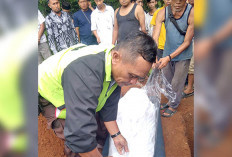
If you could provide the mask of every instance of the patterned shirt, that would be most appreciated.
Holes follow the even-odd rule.
[[[50,47],[54,54],[60,51],[78,43],[78,38],[74,28],[74,26],[72,22],[72,18],[65,12],[61,11],[61,16],[56,15],[52,10],[51,12],[46,18],[45,23],[47,31],[48,38],[48,42],[50,46]]]

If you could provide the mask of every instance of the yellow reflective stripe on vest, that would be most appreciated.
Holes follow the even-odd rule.
[[[110,84],[110,82],[107,82],[105,77],[103,84],[103,89],[98,99],[98,105],[96,109],[96,112],[100,111],[103,107],[109,97],[113,92],[116,88],[117,86],[116,82],[110,89],[109,91],[108,89]],[[108,93],[107,91],[108,90]]]

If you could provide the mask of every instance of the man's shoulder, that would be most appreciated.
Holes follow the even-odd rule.
[[[51,17],[52,13],[50,12],[45,18],[45,19],[49,19]]]
[[[97,8],[93,10],[91,14],[91,16],[97,14],[99,10]]]
[[[154,13],[154,14],[158,14],[158,12],[159,12],[166,7],[160,7],[162,8],[158,8]]]
[[[77,73],[82,72],[82,74],[87,75],[91,72],[94,72],[95,75],[94,76],[102,77],[104,76],[105,68],[105,51],[104,53],[103,51],[96,54],[88,55],[78,58],[71,62],[65,69],[66,70],[71,69],[71,71],[75,71]],[[97,65],[99,66],[96,66]],[[77,68],[78,67],[80,68]]]
[[[52,14],[53,13],[49,13],[45,18],[45,22],[51,22],[52,20],[51,16]]]
[[[78,16],[81,12],[81,10],[76,11],[73,15],[74,15]]]
[[[167,7],[164,7],[160,8],[153,14],[157,16],[158,14],[160,17],[160,13],[162,16],[165,16],[165,8]]]
[[[108,5],[106,5],[106,8],[111,11],[114,11],[113,7]]]

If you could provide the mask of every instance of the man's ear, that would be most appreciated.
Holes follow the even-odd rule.
[[[49,3],[48,2],[48,7],[51,8]]]
[[[120,62],[121,62],[122,58],[122,56],[120,52],[118,51],[113,51],[111,52],[112,58],[112,64],[116,64]]]

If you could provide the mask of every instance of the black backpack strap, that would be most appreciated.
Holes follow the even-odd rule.
[[[186,32],[182,31],[176,21],[171,10],[171,5],[169,5],[168,8],[168,17],[169,17],[171,22],[173,23],[176,28],[180,33],[180,34],[185,36]]]

